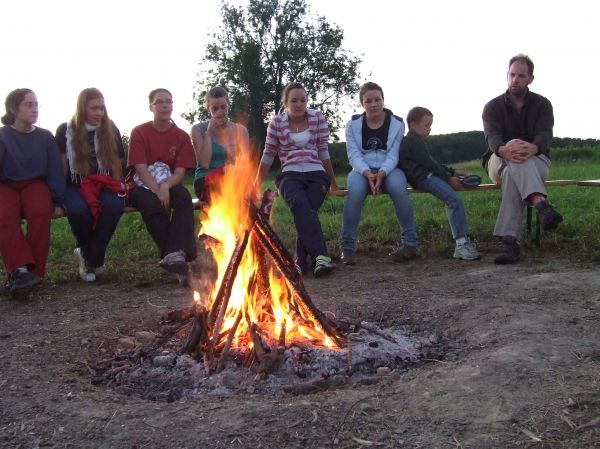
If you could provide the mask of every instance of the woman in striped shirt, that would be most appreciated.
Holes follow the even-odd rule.
[[[307,92],[301,83],[293,82],[287,85],[283,91],[281,101],[284,111],[273,118],[268,127],[264,151],[260,163],[255,184],[259,189],[277,154],[281,163],[281,172],[276,179],[276,185],[293,214],[297,235],[295,260],[298,270],[305,273],[311,268],[315,277],[320,277],[331,272],[335,267],[330,258],[318,216],[318,210],[325,199],[328,191],[335,195],[344,195],[345,191],[338,188],[328,152],[329,131],[327,121],[320,111],[307,108]]]

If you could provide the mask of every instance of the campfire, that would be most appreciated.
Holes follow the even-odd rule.
[[[258,373],[267,374],[275,370],[282,360],[285,349],[291,345],[310,345],[333,349],[347,346],[347,338],[336,323],[314,305],[291,256],[269,224],[269,214],[275,195],[268,191],[264,194],[260,208],[248,200],[250,187],[257,167],[248,157],[240,156],[234,165],[228,166],[222,179],[210,192],[209,204],[202,213],[200,237],[212,254],[217,268],[216,281],[204,292],[194,292],[195,306],[184,313],[185,318],[194,319],[182,349],[183,352],[202,358],[207,373],[222,371],[232,354],[243,354],[245,367],[258,362]]]
[[[256,166],[248,160],[238,158],[237,163],[226,170],[223,180],[210,196],[210,205],[203,210],[199,240],[205,249],[194,284],[198,286],[192,307],[171,311],[161,317],[157,332],[138,331],[134,336],[121,336],[114,350],[114,357],[100,359],[85,365],[95,384],[103,384],[127,394],[138,393],[142,398],[169,401],[211,394],[220,396],[232,394],[272,394],[276,393],[305,394],[355,384],[370,384],[385,379],[394,379],[410,368],[445,356],[445,345],[439,337],[427,331],[402,327],[381,328],[379,323],[371,323],[358,319],[341,319],[320,310],[312,301],[291,256],[269,224],[269,216],[275,193],[266,192],[259,207],[247,200],[248,185],[254,177]]]

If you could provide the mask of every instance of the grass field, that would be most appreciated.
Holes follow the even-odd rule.
[[[600,261],[600,189],[591,187],[549,187],[549,198],[564,217],[564,221],[555,232],[542,236],[541,255],[564,255],[585,260]],[[130,213],[123,216],[108,249],[107,262],[110,268],[109,273],[137,272],[148,266],[156,266],[157,252],[138,213]],[[400,231],[389,196],[383,195],[378,197],[368,197],[365,203],[358,234],[358,251],[387,250],[400,245]],[[415,194],[411,196],[415,211],[420,242],[420,253],[451,256],[453,243],[443,204],[430,194]],[[496,241],[492,235],[501,196],[499,191],[463,192],[466,208],[473,237],[481,246],[491,245]],[[553,151],[554,159],[550,179],[600,179],[600,150],[578,152],[566,149]],[[48,265],[49,277],[56,282],[77,277],[72,254],[75,242],[66,219],[59,219],[52,222],[52,246]],[[344,198],[328,197],[320,210],[320,219],[331,254],[335,257],[339,255],[339,244]],[[293,251],[295,232],[291,214],[284,202],[277,198],[272,219],[275,230],[288,248]],[[481,175],[485,183],[489,181],[478,161],[455,164],[454,166]],[[274,187],[274,174],[270,174],[263,187]],[[337,178],[340,185],[346,185],[346,174],[340,174]]]

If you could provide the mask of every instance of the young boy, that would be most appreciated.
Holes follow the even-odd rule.
[[[463,200],[456,190],[460,190],[462,185],[459,178],[468,174],[461,170],[456,170],[437,163],[432,159],[425,139],[430,133],[434,115],[428,109],[421,107],[414,107],[408,113],[407,120],[409,132],[402,140],[400,148],[399,166],[404,172],[409,183],[415,188],[431,193],[445,203],[448,218],[456,245],[453,257],[457,259],[468,260],[478,260],[480,256],[474,244],[468,240],[469,230]]]

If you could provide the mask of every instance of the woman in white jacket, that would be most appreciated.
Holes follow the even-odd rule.
[[[398,220],[402,230],[402,247],[390,255],[395,262],[402,262],[418,258],[416,250],[418,242],[413,207],[407,193],[407,181],[403,172],[397,167],[399,158],[399,147],[404,134],[405,126],[403,120],[384,107],[384,95],[381,87],[374,82],[366,82],[359,91],[360,102],[364,109],[364,113],[353,116],[345,128],[347,151],[352,170],[348,176],[348,195],[344,208],[341,242],[341,258],[343,263],[350,265],[355,263],[355,251],[357,230],[365,197],[370,193],[374,195],[388,193],[392,199]]]

